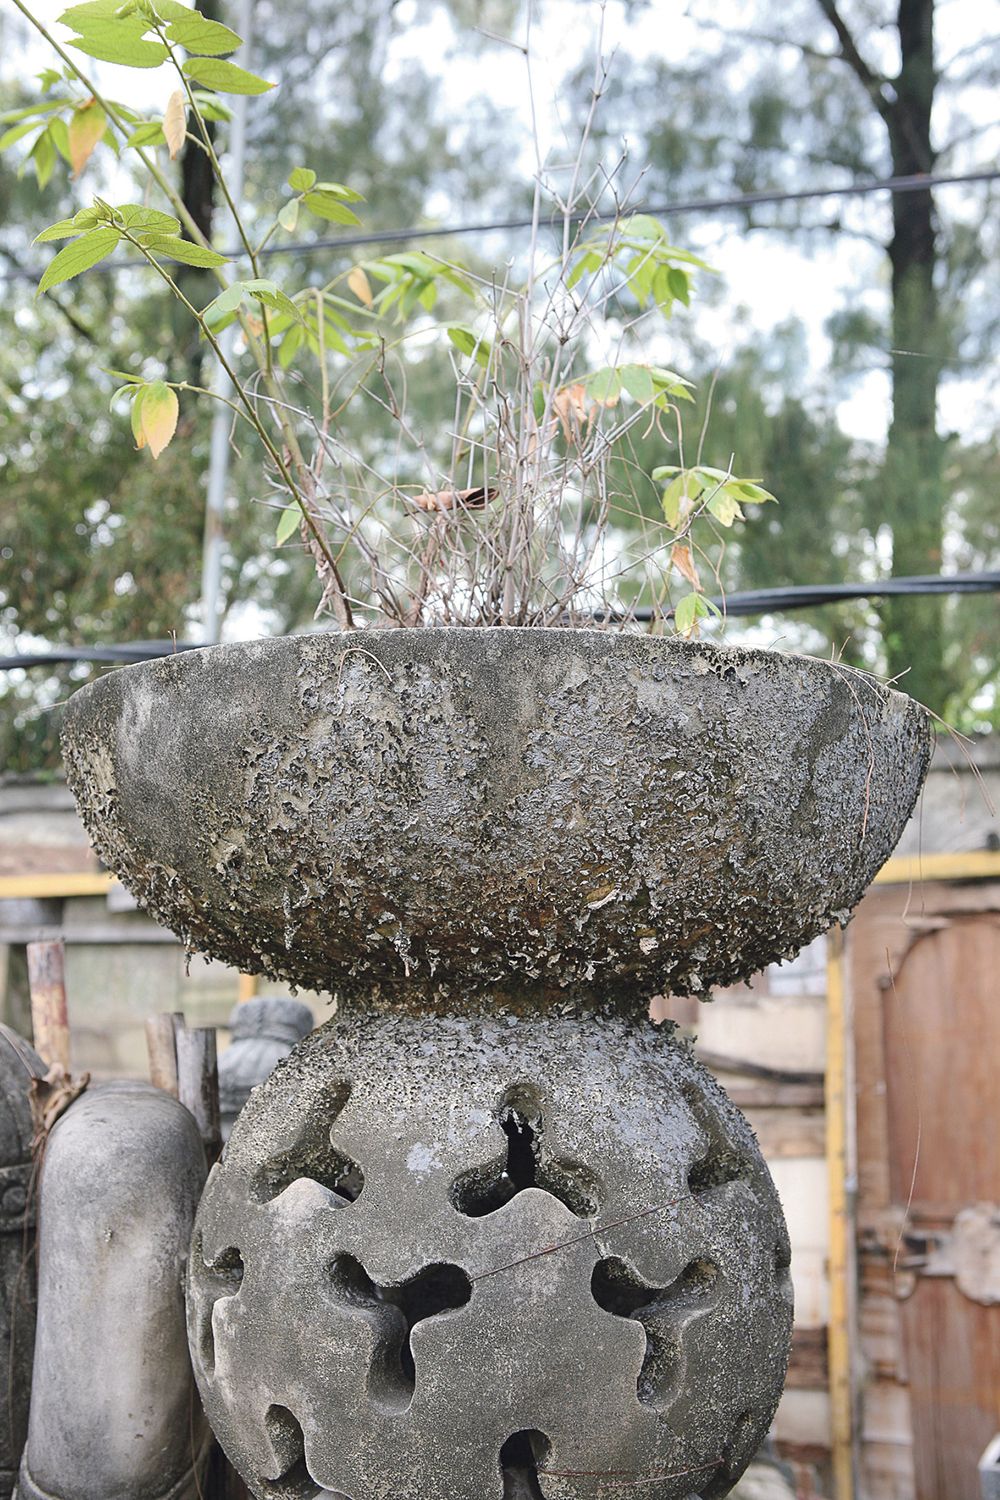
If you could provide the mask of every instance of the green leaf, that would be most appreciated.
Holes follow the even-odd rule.
[[[242,95],[260,95],[276,86],[254,74],[240,68],[234,63],[213,58],[192,58],[184,62],[182,70],[186,77],[222,93]]]
[[[44,189],[50,179],[55,166],[56,158],[56,151],[47,126],[35,140],[28,158],[34,164],[37,182],[40,188]]]
[[[263,278],[257,278],[240,283],[246,293],[268,307],[297,321],[301,318],[301,311],[291,300],[273,281]]]
[[[299,199],[291,199],[282,206],[277,215],[278,224],[289,233],[293,233],[297,227],[299,212]]]
[[[355,202],[364,201],[362,194],[342,183],[330,181],[322,181],[315,184],[316,190],[331,194],[347,202]]]
[[[623,388],[632,398],[641,404],[647,404],[653,400],[655,392],[653,377],[648,367],[636,364],[629,364],[620,367],[619,374]]]
[[[87,229],[95,226],[101,221],[97,209],[83,209],[71,218],[59,221],[48,227],[35,237],[34,243],[41,243],[75,237]]]
[[[206,120],[217,122],[229,122],[232,118],[232,111],[217,95],[199,90],[193,90],[193,96],[200,112]]]
[[[86,34],[71,40],[70,45],[99,60],[135,68],[156,68],[168,59],[168,52],[164,43],[143,37],[144,26],[124,21],[112,21],[88,26]]]
[[[174,235],[142,235],[143,246],[157,256],[163,256],[171,260],[195,267],[214,268],[226,263],[226,257],[220,253]]]
[[[113,21],[121,7],[121,0],[84,0],[84,3],[73,5],[59,15],[58,21],[75,31],[82,33],[94,21]]]
[[[218,56],[235,51],[242,43],[242,38],[229,28],[219,22],[207,19],[198,13],[193,11],[182,19],[173,21],[167,28],[166,35],[171,42],[184,47],[187,51],[202,56]]]
[[[103,227],[89,231],[62,249],[49,264],[39,283],[36,295],[40,295],[54,286],[71,279],[101,261],[115,249],[120,237],[118,230],[111,227]]]
[[[743,480],[732,481],[729,488],[743,500],[750,503],[759,504],[770,502],[777,503],[776,497],[757,483]]]
[[[291,327],[281,342],[278,354],[278,361],[282,369],[288,369],[298,352],[305,337],[305,326],[299,322]]]
[[[71,157],[69,143],[69,132],[66,122],[60,118],[51,119],[48,129],[49,137],[61,157],[69,164]],[[108,141],[117,156],[117,150],[114,146],[113,137],[106,137]]]
[[[693,593],[682,597],[674,611],[674,621],[676,630],[683,636],[690,636],[694,630],[698,621],[710,617],[721,617],[721,612],[717,606],[701,594]]]
[[[359,218],[340,198],[327,191],[321,191],[317,189],[306,193],[303,200],[310,212],[327,221],[348,226],[356,226],[360,224]]]
[[[666,267],[666,278],[671,295],[686,306],[690,304],[690,298],[691,278],[689,273],[676,266]]]
[[[127,147],[144,147],[165,144],[165,139],[161,121],[149,121],[141,124],[132,132],[125,143]]]
[[[640,214],[632,214],[621,220],[619,227],[623,236],[643,240],[666,240],[666,228],[658,219],[650,215]]]
[[[706,508],[724,527],[730,528],[736,519],[744,520],[744,514],[738,501],[731,493],[727,486],[711,497],[707,502]]]
[[[37,128],[37,118],[31,118],[11,127],[0,138],[0,152],[5,150]]]
[[[126,383],[126,385],[139,385],[145,383],[142,376],[110,367],[102,367],[104,373],[109,375],[118,380]]]
[[[180,3],[180,0],[154,0],[154,7],[157,14],[164,20],[170,22],[184,22],[195,13],[191,6]]]
[[[283,509],[279,517],[275,537],[276,545],[280,546],[298,531],[302,518],[302,511],[296,502]]]
[[[243,301],[244,289],[240,282],[235,282],[226,288],[202,310],[202,315],[208,327],[214,331],[219,331],[232,323]]]
[[[290,188],[296,192],[307,192],[316,184],[317,174],[313,171],[304,167],[296,167],[291,172],[287,180]]]
[[[693,399],[689,393],[693,387],[693,383],[672,370],[656,366],[650,366],[650,373],[657,388],[664,390],[673,395],[688,399]]]
[[[144,384],[136,390],[132,401],[130,413],[130,425],[137,448],[144,446],[141,425],[141,408],[146,388]]]
[[[10,123],[30,119],[34,122],[38,122],[46,115],[75,103],[73,99],[65,98],[60,100],[37,103],[21,108],[6,111],[0,114],[0,123]]]
[[[566,279],[566,289],[572,289],[585,274],[592,274],[601,268],[605,258],[599,250],[589,250],[580,256],[571,269]]]
[[[114,210],[117,221],[137,235],[146,232],[155,232],[162,235],[173,235],[178,233],[181,227],[178,219],[165,212],[140,205],[126,204]]]
[[[464,325],[452,325],[447,327],[446,332],[453,345],[466,357],[473,358],[484,368],[488,366],[491,354],[490,343],[476,334],[474,330]]]
[[[620,397],[622,384],[619,372],[611,367],[606,367],[592,374],[585,376],[583,382],[593,400],[606,405],[614,405]]]
[[[694,499],[700,491],[701,485],[689,475],[681,471],[664,490],[661,499],[661,503],[665,521],[673,530],[678,527],[685,501]],[[658,476],[663,477],[662,470],[653,470],[653,476],[656,481]]]

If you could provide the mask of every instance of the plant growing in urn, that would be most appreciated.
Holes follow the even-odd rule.
[[[255,431],[281,498],[280,538],[299,530],[315,558],[335,631],[196,651],[117,672],[74,695],[65,717],[67,771],[97,848],[151,912],[196,948],[245,969],[333,991],[339,1013],[283,1062],[241,1115],[200,1207],[187,1289],[192,1357],[210,1422],[255,1495],[393,1500],[724,1496],[768,1428],[783,1380],[791,1319],[788,1241],[777,1197],[748,1125],[690,1054],[645,1018],[653,992],[704,993],[790,953],[849,911],[900,835],[927,766],[927,716],[906,698],[826,662],[705,645],[692,632],[711,607],[700,584],[698,531],[731,524],[768,493],[726,469],[664,464],[663,520],[643,534],[638,558],[615,527],[614,453],[637,423],[673,423],[687,385],[672,371],[599,352],[613,321],[686,300],[695,264],[643,216],[588,225],[582,151],[562,200],[561,242],[546,268],[537,235],[521,291],[408,251],[355,267],[339,284],[288,295],[260,274],[257,246],[241,228],[250,275],[234,282],[212,248],[178,237],[184,215],[99,203],[46,234],[72,237],[47,270],[44,286],[126,243],[177,293],[171,258],[216,268],[225,286],[206,308],[190,310],[215,350],[222,325],[237,317],[257,374],[243,384],[232,365],[234,417]],[[170,196],[151,151],[187,124],[218,166],[205,123],[205,88],[257,91],[267,85],[217,57],[239,39],[170,0],[93,1],[68,11],[84,53],[176,66],[181,84],[162,122],[128,119],[62,54],[87,94],[69,121],[99,109],[105,131],[122,124]],[[419,337],[442,285],[472,308],[444,330],[457,357],[456,416],[441,450],[412,430],[400,395],[412,314]],[[339,446],[340,378],[398,423],[407,459],[377,476]],[[128,379],[136,442],[156,452],[173,431],[176,387]],[[346,223],[353,195],[298,168],[274,233],[308,212]],[[290,401],[282,371],[308,352],[319,357],[319,404],[312,416]],[[635,628],[635,569],[644,572],[654,631]],[[672,607],[680,635],[665,636],[670,566],[689,589]],[[330,378],[331,351],[351,374]]]

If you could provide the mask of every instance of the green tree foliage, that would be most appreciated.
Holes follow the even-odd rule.
[[[740,28],[718,24],[707,7],[699,9],[705,45],[695,57],[630,59],[613,75],[602,129],[610,142],[628,127],[649,167],[644,186],[651,198],[800,189],[859,179],[968,169],[989,158],[989,138],[973,115],[976,88],[995,82],[1000,60],[996,39],[984,37],[955,56],[941,32],[941,0],[797,0],[782,9],[780,29],[767,2],[742,8]],[[856,369],[889,368],[893,413],[884,450],[869,457],[866,483],[850,465],[846,490],[855,505],[853,532],[863,527],[872,544],[868,561],[900,575],[940,572],[951,556],[987,554],[983,518],[962,501],[964,461],[979,466],[983,452],[947,443],[938,416],[942,386],[952,372],[968,372],[969,354],[995,347],[996,309],[985,284],[993,244],[981,188],[963,196],[922,190],[893,196],[890,207],[759,207],[741,214],[744,230],[798,235],[808,246],[831,234],[872,236],[883,247],[888,298],[876,316],[854,307],[834,320],[839,352]],[[997,618],[995,601],[953,603],[923,598],[887,602],[880,608],[881,666],[931,707],[953,714],[969,712],[967,654],[985,613]],[[813,512],[815,498],[779,488],[783,512],[770,529],[792,528],[794,511]],[[820,487],[828,497],[844,488],[845,471],[831,467]],[[856,560],[855,548],[831,545],[830,553],[845,570]],[[787,408],[771,403],[763,416],[781,422]]]

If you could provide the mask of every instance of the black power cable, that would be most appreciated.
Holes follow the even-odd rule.
[[[737,592],[714,601],[730,617],[759,615],[818,607],[843,601],[898,596],[993,593],[1000,592],[1000,570],[948,575],[935,575],[887,579],[880,582],[798,586]],[[124,665],[164,657],[179,651],[201,649],[198,643],[174,641],[145,641],[126,644],[85,647],[58,647],[48,650],[0,657],[0,670],[90,662]],[[649,620],[652,611],[638,610],[632,616],[640,621]]]

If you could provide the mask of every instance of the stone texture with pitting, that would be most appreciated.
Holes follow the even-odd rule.
[[[448,1007],[450,993],[488,992],[511,1006],[530,988],[534,1004],[593,996],[640,1010],[653,992],[699,993],[789,955],[851,909],[892,849],[912,809],[929,756],[928,716],[911,701],[835,664],[796,656],[602,631],[491,628],[396,630],[274,639],[183,653],[115,672],[75,694],[66,711],[64,746],[68,775],[95,846],[151,914],[196,948],[235,966],[386,1007]]]
[[[467,1017],[349,1016],[314,1033],[255,1091],[210,1179],[197,1217],[189,1274],[189,1340],[205,1408],[222,1444],[260,1500],[327,1495],[350,1500],[717,1500],[736,1482],[766,1432],[782,1387],[791,1325],[788,1240],[777,1196],[748,1125],[690,1053],[662,1031],[610,1017],[520,1019],[494,1013]]]

